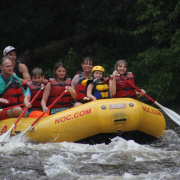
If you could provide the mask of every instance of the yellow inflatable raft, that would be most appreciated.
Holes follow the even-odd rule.
[[[136,131],[137,130],[150,135],[157,138],[161,136],[165,130],[166,126],[165,119],[161,112],[153,107],[136,100],[128,98],[116,98],[112,99],[105,99],[93,101],[82,105],[77,107],[74,107],[65,111],[45,117],[41,118],[34,126],[29,132],[27,132],[26,136],[43,143],[50,142],[61,142],[65,141],[70,142],[74,142],[95,135],[102,133],[111,133]],[[12,132],[12,136],[27,129],[37,118],[22,118]],[[18,118],[11,118],[4,120],[0,121],[0,129],[1,135],[9,129],[10,129],[17,119]]]

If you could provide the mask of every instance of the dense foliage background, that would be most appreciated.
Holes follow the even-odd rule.
[[[133,72],[135,77],[137,86],[146,90],[147,94],[165,105],[180,105],[180,71],[179,73],[180,65],[180,1],[176,0],[120,0],[50,0],[30,0],[26,1],[22,0],[7,0],[1,2],[0,11],[0,47],[1,55],[4,48],[9,45],[15,46],[19,55],[23,54],[27,49],[31,54],[31,63],[27,64],[30,71],[35,67],[42,67],[47,78],[52,76],[53,68],[56,62],[61,61],[67,65],[69,70],[68,75],[72,78],[78,70],[81,70],[81,64],[83,57],[90,56],[94,58],[94,65],[101,65],[105,67],[106,77],[113,72],[115,62],[120,59],[124,59],[128,62],[129,66],[128,70]],[[33,54],[41,51],[41,53],[37,60]],[[71,37],[75,37],[72,44]],[[89,36],[81,35],[83,33]],[[60,44],[56,42],[65,42]]]

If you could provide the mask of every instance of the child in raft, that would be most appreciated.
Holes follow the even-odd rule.
[[[25,94],[24,103],[27,108],[29,108],[26,114],[29,117],[39,117],[43,112],[42,113],[41,100],[43,95],[43,91],[41,91],[41,92],[32,104],[30,102],[42,87],[46,87],[45,86],[47,83],[49,81],[44,79],[44,74],[42,69],[40,68],[34,68],[32,71],[32,80],[27,82],[26,84],[27,88],[27,90]],[[48,114],[50,113],[45,113],[42,117],[50,115]]]
[[[43,112],[47,112],[48,111],[48,107],[47,109],[46,104],[51,105],[56,99],[58,97],[66,90],[68,91],[62,97],[53,107],[50,111],[50,114],[54,114],[58,112],[63,111],[72,107],[72,98],[75,99],[76,97],[76,93],[74,89],[74,88],[71,87],[71,79],[67,78],[66,77],[67,69],[65,65],[61,62],[60,62],[56,64],[53,73],[54,71],[54,74],[55,78],[50,78],[48,83],[45,88],[43,96],[41,103],[42,109],[43,107]]]
[[[95,66],[94,68],[93,66],[92,72],[93,80],[88,80],[87,83],[88,84],[87,91],[87,96],[90,100],[94,100],[99,99],[109,98],[111,97],[110,94],[108,85],[104,83],[104,72],[105,72],[103,67],[101,66]]]
[[[128,80],[131,83],[135,85],[135,82],[133,74],[131,72],[127,72],[128,65],[126,61],[124,60],[118,60],[115,65],[115,70],[113,73],[113,75],[110,75],[107,79],[106,77],[105,81],[108,85],[108,82],[107,82],[109,79],[109,85],[110,93],[113,98],[118,98],[127,97],[131,98],[136,99],[142,96],[146,93],[142,88],[141,91],[143,92],[139,92],[137,91],[124,80],[120,78],[122,77],[119,76],[122,76]]]

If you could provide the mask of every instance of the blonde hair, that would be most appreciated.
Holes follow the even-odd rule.
[[[124,60],[118,60],[115,65],[115,70],[117,70],[118,65],[123,64],[121,63],[125,64],[126,68],[128,68],[128,65],[126,61]]]

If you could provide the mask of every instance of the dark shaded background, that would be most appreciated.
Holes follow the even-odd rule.
[[[45,0],[30,0],[26,1],[22,0],[9,0],[1,2],[0,8],[0,47],[1,55],[6,46],[12,45],[16,48],[18,55],[18,60],[27,65],[30,72],[35,67],[42,67],[47,78],[52,77],[53,66],[60,61],[64,62],[68,68],[68,76],[73,78],[77,71],[81,70],[81,64],[83,57],[90,56],[94,58],[94,65],[102,65],[106,71],[105,75],[107,76],[113,72],[115,62],[120,59],[125,59],[129,65],[129,71],[132,71],[135,77],[137,86],[146,90],[147,94],[165,105],[180,105],[180,99],[179,97],[180,89],[179,83],[180,79],[179,73],[180,63],[179,55],[180,51],[180,24],[179,26],[180,1],[175,1],[161,0],[157,1],[153,0],[99,0],[53,0],[49,1]]]

